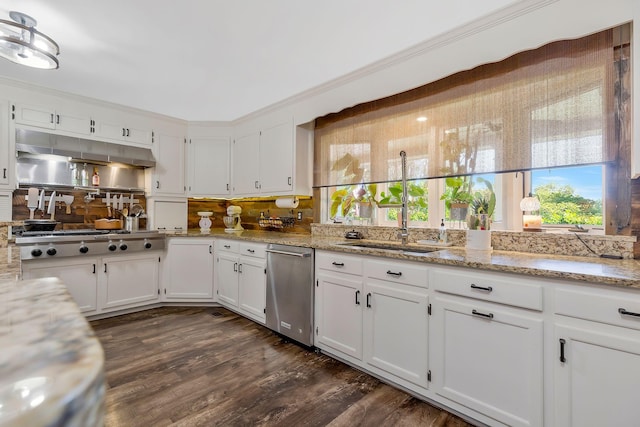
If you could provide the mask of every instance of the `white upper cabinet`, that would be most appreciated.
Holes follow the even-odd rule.
[[[9,102],[6,100],[0,100],[0,187],[9,187],[13,184],[12,174],[15,164],[15,157],[13,154],[14,139],[12,134],[9,129],[10,125],[9,120]]]
[[[264,126],[260,131],[245,131],[239,130],[233,144],[232,156],[233,196],[268,195],[311,195],[312,147],[312,131],[294,127],[293,122],[289,120],[269,126]]]
[[[194,137],[189,139],[188,150],[188,195],[192,197],[211,197],[215,196],[226,197],[231,194],[230,179],[230,158],[231,142],[229,137]]]
[[[272,194],[291,191],[293,187],[293,157],[294,153],[293,138],[293,128],[291,122],[287,122],[262,130],[260,136],[260,193]]]
[[[76,109],[62,108],[56,108],[47,106],[23,103],[17,103],[12,107],[16,124],[37,127],[59,131],[65,133],[83,135],[89,135],[91,132],[91,117],[80,106]]]
[[[152,126],[144,121],[133,116],[118,112],[111,112],[103,111],[96,113],[92,120],[91,125],[92,134],[96,137],[112,140],[141,145],[150,145],[152,142]]]
[[[251,133],[251,134],[240,136],[235,139],[233,146],[233,160],[232,164],[233,176],[233,195],[246,196],[260,193],[260,133]]]
[[[186,192],[185,177],[185,152],[186,138],[182,135],[177,134],[177,129],[173,132],[153,132],[153,150],[156,162],[156,167],[146,170],[146,177],[151,179],[147,181],[151,196],[185,196]]]

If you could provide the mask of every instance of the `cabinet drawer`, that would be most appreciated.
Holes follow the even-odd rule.
[[[392,261],[376,259],[377,260],[367,260],[365,267],[366,277],[406,284],[419,287],[428,288],[428,270],[426,266],[404,262]]]
[[[265,251],[267,246],[265,244],[245,242],[240,242],[238,246],[238,250],[240,255],[248,256],[253,257],[265,259],[266,255]]]
[[[543,292],[541,284],[510,276],[472,271],[458,271],[454,269],[439,269],[430,269],[430,282],[433,288],[438,291],[493,302],[541,311],[543,307]]]
[[[238,253],[239,249],[239,243],[238,241],[226,240],[216,240],[215,245],[216,243],[216,251],[230,252],[234,253]]]
[[[357,275],[362,275],[363,267],[363,260],[356,256],[339,253],[316,251],[316,266],[321,269],[326,270]]]
[[[556,314],[564,315],[608,324],[626,327],[640,330],[640,293],[617,293],[613,290],[608,290],[601,292],[594,290],[566,289],[555,289],[555,310]]]

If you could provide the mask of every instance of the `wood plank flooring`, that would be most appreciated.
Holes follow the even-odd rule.
[[[267,329],[222,308],[182,308],[167,307],[90,322],[105,350],[108,387],[106,399],[106,427],[155,426],[449,426],[456,427],[469,425],[463,420],[414,398],[342,363],[286,342]]]

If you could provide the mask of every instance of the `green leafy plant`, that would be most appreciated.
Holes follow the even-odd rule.
[[[445,192],[441,195],[440,199],[445,201],[446,209],[451,209],[451,204],[468,204],[472,202],[474,198],[471,192],[471,178],[467,176],[460,177],[447,177],[445,180]]]
[[[408,182],[407,185],[408,200],[407,205],[409,209],[414,209],[427,208],[427,203],[426,199],[427,193],[425,185],[412,182]],[[380,196],[381,198],[378,203],[381,205],[390,204],[402,204],[402,182],[394,182],[387,187],[388,193],[381,192]]]
[[[330,218],[334,218],[337,214],[340,208],[344,216],[348,215],[352,208],[358,203],[368,204],[372,206],[377,205],[378,201],[376,200],[377,192],[377,184],[359,184],[346,186],[335,191],[331,196]]]
[[[474,214],[486,214],[492,217],[494,213],[496,204],[496,196],[491,182],[478,176],[477,180],[479,183],[483,183],[486,187],[486,189],[482,191],[475,191],[474,198],[471,203],[471,209]]]

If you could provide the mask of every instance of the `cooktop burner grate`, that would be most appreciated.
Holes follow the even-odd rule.
[[[16,233],[20,236],[25,237],[56,236],[74,236],[91,235],[114,234],[130,234],[130,231],[126,230],[106,230],[84,229],[71,229],[69,230],[45,231],[23,231]]]

